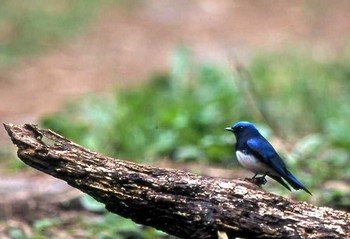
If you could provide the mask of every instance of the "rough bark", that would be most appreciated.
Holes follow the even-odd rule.
[[[18,157],[24,162],[30,166],[65,181],[70,185],[90,195],[104,204],[109,211],[131,219],[138,223],[154,227],[170,234],[183,238],[214,238],[223,237],[223,232],[228,235],[249,238],[350,238],[350,214],[324,207],[318,207],[302,202],[296,202],[264,191],[250,182],[239,180],[232,180],[200,176],[184,171],[146,166],[107,157],[91,151],[49,130],[40,128],[32,124],[19,125],[5,124],[6,129],[13,142],[18,148]]]

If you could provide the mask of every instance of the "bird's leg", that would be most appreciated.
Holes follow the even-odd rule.
[[[253,182],[256,184],[256,176],[259,174],[257,173],[251,178],[246,178],[243,180]]]

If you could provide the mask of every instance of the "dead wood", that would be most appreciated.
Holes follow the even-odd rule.
[[[324,207],[318,207],[302,202],[296,202],[264,191],[250,182],[200,176],[187,172],[171,169],[165,169],[141,165],[126,161],[110,158],[91,151],[47,129],[43,129],[31,124],[19,125],[5,124],[5,128],[14,143],[18,148],[18,156],[24,163],[45,173],[65,181],[70,185],[90,195],[104,204],[109,211],[131,219],[135,222],[153,227],[173,235],[183,238],[219,238],[224,238],[223,233],[232,236],[251,238],[350,238],[350,214]]]

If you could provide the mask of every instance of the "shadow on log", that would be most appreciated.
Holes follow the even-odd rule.
[[[18,146],[18,156],[24,163],[43,172],[65,181],[70,185],[90,195],[104,204],[109,211],[131,219],[135,222],[153,227],[181,238],[224,238],[228,235],[232,237],[257,238],[350,238],[350,214],[324,207],[318,207],[302,202],[296,202],[264,191],[250,182],[200,176],[184,171],[139,165],[131,162],[110,158],[91,151],[49,130],[40,128],[31,124],[19,125],[3,124],[14,144]]]

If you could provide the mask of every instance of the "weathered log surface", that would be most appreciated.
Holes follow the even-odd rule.
[[[31,124],[20,125],[4,124],[7,131],[13,142],[18,148],[18,157],[24,162],[30,166],[65,181],[70,185],[90,195],[104,204],[109,211],[131,219],[138,223],[151,226],[181,238],[218,238],[218,232],[225,232],[229,235],[250,238],[350,238],[350,214],[324,207],[318,207],[302,202],[297,202],[265,192],[250,182],[200,176],[184,171],[145,166],[104,156],[84,148],[47,129],[43,129]]]

